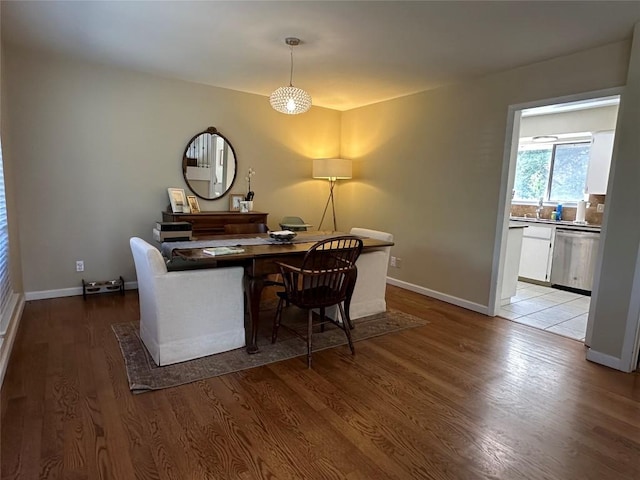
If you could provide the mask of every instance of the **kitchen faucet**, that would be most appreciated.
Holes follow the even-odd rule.
[[[536,209],[536,219],[540,219],[541,218],[541,214],[543,210],[543,200],[541,197],[538,203],[538,207]]]

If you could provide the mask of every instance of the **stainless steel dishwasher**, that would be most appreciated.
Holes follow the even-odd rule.
[[[592,288],[596,258],[599,244],[600,234],[596,232],[579,231],[557,228],[552,260],[551,277],[551,284],[590,292]]]

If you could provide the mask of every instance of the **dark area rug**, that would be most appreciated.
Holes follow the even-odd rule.
[[[138,322],[112,324],[113,330],[119,343],[124,359],[131,391],[137,393],[177,386],[203,379],[230,373],[296,357],[306,355],[306,342],[281,327],[276,344],[270,342],[270,321],[262,330],[258,339],[259,352],[250,356],[244,348],[234,350],[176,364],[160,367],[156,366],[140,339]],[[429,321],[395,310],[390,310],[386,312],[354,320],[355,328],[351,331],[354,342],[410,328],[426,325]],[[332,325],[327,325],[324,332],[313,332],[313,352],[348,344],[343,331]],[[290,325],[298,325],[303,332],[306,328],[304,314],[288,321]],[[301,368],[306,368],[306,361],[301,363]]]

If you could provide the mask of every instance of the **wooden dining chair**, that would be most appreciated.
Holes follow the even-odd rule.
[[[224,225],[225,233],[230,234],[235,234],[258,233],[267,233],[268,229],[267,225],[263,223],[240,223],[238,224],[228,224]]]
[[[326,323],[331,322],[344,331],[352,354],[355,352],[351,336],[348,309],[343,306],[348,301],[353,291],[357,275],[356,261],[363,248],[362,240],[353,236],[340,236],[321,241],[313,245],[305,255],[300,267],[281,262],[277,262],[283,279],[285,290],[278,293],[279,299],[273,326],[272,343],[275,343],[282,318],[283,305],[290,304],[307,311],[307,331],[305,335],[285,325],[281,325],[307,341],[307,366],[311,368],[312,358],[312,335],[314,324],[314,309],[319,309],[319,321],[315,323],[323,328]],[[341,320],[331,318],[325,315],[325,308],[338,305]]]

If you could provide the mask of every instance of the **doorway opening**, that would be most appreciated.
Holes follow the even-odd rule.
[[[609,94],[576,97],[513,108],[513,125],[507,181],[506,215],[502,237],[513,255],[513,236],[520,247],[515,266],[517,279],[507,278],[507,266],[498,292],[502,292],[501,298],[496,300],[496,315],[589,344],[588,315],[591,289],[599,252],[599,238],[607,191],[608,177],[618,112],[619,94]],[[521,233],[513,234],[516,227]]]

